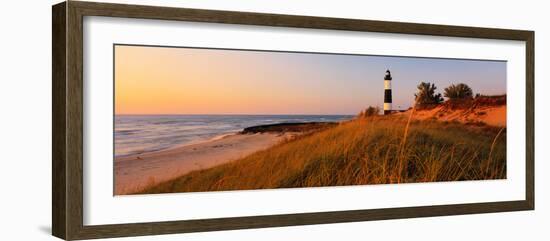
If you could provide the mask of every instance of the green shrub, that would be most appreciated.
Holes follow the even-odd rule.
[[[380,108],[378,107],[369,106],[368,108],[362,111],[358,114],[358,117],[366,117],[378,115],[380,112]]]
[[[468,85],[461,83],[460,84],[454,85],[454,84],[444,89],[444,96],[450,99],[450,100],[465,99],[471,99],[473,95],[473,91],[472,90]]]

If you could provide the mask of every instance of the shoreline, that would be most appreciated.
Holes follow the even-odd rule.
[[[240,134],[240,131],[237,131],[233,132],[222,134],[217,135],[207,139],[193,141],[183,144],[178,144],[164,148],[160,149],[145,151],[141,151],[139,152],[115,156],[115,161],[120,158],[124,158],[130,156],[140,155],[166,151],[183,147],[200,144],[206,143],[222,139],[233,135],[237,135]]]
[[[236,134],[217,140],[171,148],[158,151],[144,153],[115,158],[114,167],[114,177],[115,195],[132,194],[144,188],[161,182],[166,181],[196,170],[204,169],[226,163],[243,157],[258,151],[263,150],[275,145],[285,139],[291,137],[291,134],[257,133],[259,134]]]
[[[114,162],[114,195],[122,195],[135,193],[145,188],[186,174],[190,172],[208,168],[230,162],[244,157],[256,152],[267,149],[287,139],[292,138],[298,135],[320,130],[331,126],[338,125],[339,122],[308,122],[304,123],[281,123],[248,127],[239,132],[223,134],[197,143],[179,145],[165,149],[115,157]]]

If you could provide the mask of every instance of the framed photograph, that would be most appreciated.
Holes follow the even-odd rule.
[[[68,1],[53,6],[53,114],[53,235],[68,240],[346,222],[528,210],[534,210],[534,32],[530,31],[238,12]]]

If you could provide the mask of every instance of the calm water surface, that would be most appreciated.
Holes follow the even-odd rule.
[[[160,150],[182,145],[186,145],[210,140],[241,131],[247,127],[269,124],[282,123],[313,122],[317,121],[322,122],[336,122],[353,118],[349,115],[117,115],[115,118],[115,156],[122,156],[144,152]]]

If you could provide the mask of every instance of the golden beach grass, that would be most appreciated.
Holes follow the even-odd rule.
[[[498,179],[506,179],[506,129],[479,124],[465,124],[454,122],[422,121],[412,120],[406,116],[376,116],[352,120],[325,130],[301,136],[295,139],[285,141],[265,150],[257,152],[239,160],[202,170],[194,171],[178,178],[153,185],[139,193],[160,193],[285,188],[377,184],[425,182]]]

